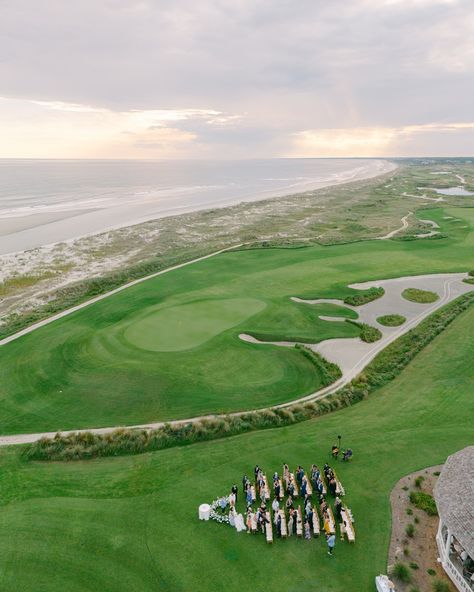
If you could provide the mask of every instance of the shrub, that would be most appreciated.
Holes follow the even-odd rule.
[[[421,592],[419,588],[416,585],[415,587],[411,587],[409,592]]]
[[[406,317],[396,314],[387,315],[381,316],[376,319],[378,323],[384,326],[394,327],[402,325],[406,321]]]
[[[411,503],[428,514],[430,516],[437,516],[438,514],[435,501],[433,497],[429,494],[421,491],[411,491],[409,498]]]
[[[419,519],[416,515],[414,518],[414,522],[415,524],[419,524]]]
[[[450,591],[450,587],[447,582],[444,581],[440,579],[437,579],[432,582],[432,588],[434,592],[448,592]]]
[[[377,341],[382,338],[382,334],[379,329],[376,328],[364,323],[362,323],[348,319],[346,319],[346,322],[353,324],[361,329],[360,335],[360,339],[365,342],[370,343]]]
[[[421,303],[431,303],[436,301],[440,298],[435,292],[417,289],[415,288],[407,288],[402,292],[402,296],[407,300],[414,302]]]
[[[404,556],[408,557],[410,555],[410,551],[409,547],[405,547],[404,546],[403,551]]]
[[[432,576],[436,575],[436,571],[434,569],[430,568],[428,570],[427,568],[427,573]]]
[[[437,477],[438,476],[440,475],[440,471],[436,471],[432,473],[434,474],[433,475]]]
[[[411,523],[407,525],[405,529],[406,534],[409,538],[413,538],[415,534],[415,528],[413,524]]]
[[[407,508],[406,511],[407,515],[411,515],[413,514],[413,510],[411,508]]]
[[[373,287],[367,290],[358,292],[359,293],[348,296],[344,299],[344,303],[350,305],[355,306],[359,306],[368,303],[381,297],[384,295],[385,291],[382,287]]]
[[[410,568],[414,570],[418,570],[419,568],[418,564],[415,562],[410,562],[409,567],[410,565]]]
[[[422,484],[424,480],[424,477],[422,476],[418,476],[415,480],[415,485],[417,488],[421,488]]]
[[[402,582],[407,583],[411,581],[412,577],[410,572],[407,566],[404,563],[398,562],[393,566],[392,575]]]
[[[321,355],[307,347],[296,343],[295,348],[303,354],[316,368],[321,378],[322,386],[324,387],[329,385],[341,378],[342,374],[341,370],[338,365],[330,362],[321,356]]]

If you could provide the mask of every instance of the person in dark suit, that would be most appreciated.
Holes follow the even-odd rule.
[[[236,484],[234,484],[231,489],[231,491],[235,496],[235,500],[237,503],[237,499],[238,489]]]

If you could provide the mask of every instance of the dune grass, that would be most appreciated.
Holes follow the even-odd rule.
[[[315,392],[321,385],[321,377],[307,358],[295,349],[245,343],[238,337],[240,333],[248,333],[264,340],[288,340],[303,343],[314,343],[332,337],[358,337],[362,328],[347,322],[336,323],[320,320],[318,308],[291,301],[291,295],[306,298],[345,298],[358,292],[346,286],[352,283],[389,277],[421,273],[464,271],[472,268],[474,208],[426,210],[425,215],[436,221],[449,237],[435,241],[371,241],[329,246],[317,246],[294,249],[258,249],[229,252],[142,283],[42,328],[0,348],[0,434],[134,424],[189,417],[216,412],[222,413],[258,408],[291,400]],[[204,334],[204,324],[191,314],[183,331],[174,323],[165,323],[167,313],[173,313],[175,321],[180,319],[177,311],[210,310],[216,300],[230,303],[231,321],[219,319],[210,334]],[[172,341],[194,347],[177,351],[155,351],[138,347],[136,339],[145,339],[146,333],[169,347]],[[261,310],[238,310],[243,298],[263,303]],[[455,212],[465,223],[455,224],[443,217]],[[148,326],[144,319],[152,313],[160,322]],[[190,323],[197,331],[190,340]]]
[[[359,404],[319,419],[280,429],[269,430],[141,455],[72,463],[36,463],[23,460],[18,448],[0,450],[0,499],[2,522],[0,533],[0,588],[11,592],[64,591],[81,592],[85,590],[150,592],[158,590],[212,592],[258,589],[260,585],[289,592],[310,586],[330,592],[373,590],[375,574],[385,572],[391,524],[389,494],[396,482],[405,474],[443,462],[448,455],[472,443],[474,366],[470,363],[474,354],[474,308],[469,308],[438,336],[396,379]],[[343,446],[353,447],[354,457],[350,463],[337,463],[337,472],[347,491],[346,501],[355,514],[357,539],[354,545],[337,541],[334,558],[327,557],[324,540],[286,540],[267,545],[263,537],[240,534],[226,526],[197,520],[197,505],[225,493],[258,463],[270,474],[287,462],[292,466],[331,463],[330,448],[341,433]]]

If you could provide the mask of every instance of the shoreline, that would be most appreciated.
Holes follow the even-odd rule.
[[[51,220],[47,219],[46,214],[39,213],[23,216],[0,218],[0,227],[9,224],[9,232],[0,236],[0,255],[18,255],[25,252],[44,247],[51,247],[60,243],[70,243],[77,240],[124,228],[173,216],[229,207],[240,204],[257,202],[303,194],[320,189],[347,184],[359,181],[373,179],[396,170],[398,165],[386,159],[373,159],[369,165],[330,175],[326,180],[307,184],[311,187],[288,193],[289,187],[283,189],[257,192],[251,196],[212,200],[202,203],[162,206],[157,201],[120,205],[111,207],[72,211],[73,216],[67,216],[66,212],[50,212]],[[35,225],[32,217],[38,217],[44,221]],[[85,232],[81,232],[85,227],[89,229]],[[22,248],[14,247],[22,243]],[[146,213],[147,207],[152,209]]]

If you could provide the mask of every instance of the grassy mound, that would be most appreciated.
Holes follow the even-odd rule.
[[[421,303],[433,303],[439,299],[439,295],[431,291],[428,291],[415,288],[406,288],[402,293],[402,297],[412,302]]]
[[[387,315],[381,316],[376,319],[381,325],[390,327],[399,326],[403,324],[407,320],[404,316],[397,314]]]
[[[349,305],[356,306],[360,306],[366,304],[383,296],[385,292],[384,288],[378,287],[374,287],[365,291],[361,291],[355,294],[348,296],[344,299],[344,303]]]

